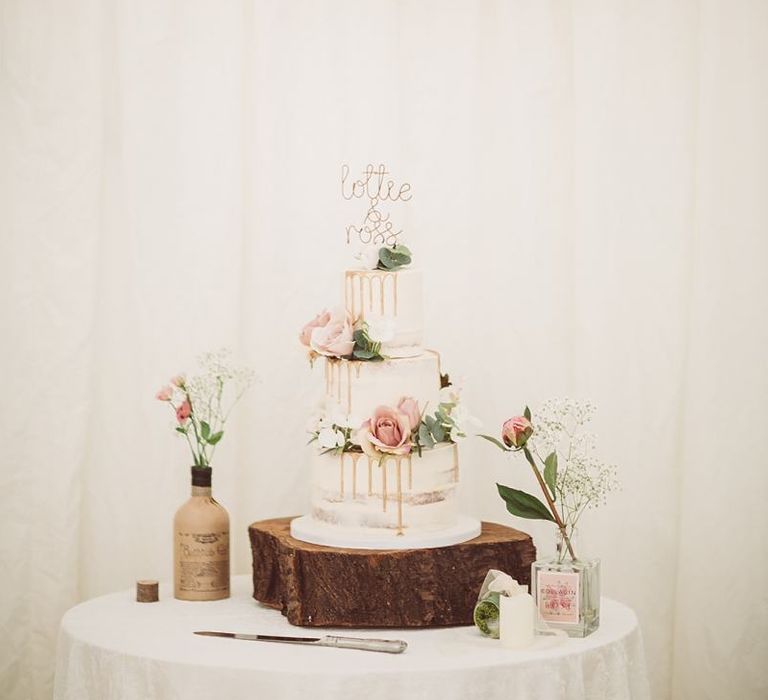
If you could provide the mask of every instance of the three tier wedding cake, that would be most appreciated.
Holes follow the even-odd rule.
[[[291,536],[304,541],[329,546],[374,549],[398,549],[446,546],[472,539],[480,533],[480,522],[457,513],[457,490],[460,474],[458,442],[464,436],[473,420],[461,402],[461,392],[442,371],[439,352],[423,349],[422,272],[410,267],[411,253],[403,244],[383,245],[367,244],[358,254],[359,267],[343,272],[344,307],[320,313],[303,328],[299,338],[307,348],[324,397],[312,421],[311,513],[292,521]]]

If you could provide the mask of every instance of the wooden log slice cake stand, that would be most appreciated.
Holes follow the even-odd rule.
[[[290,537],[290,517],[254,522],[249,528],[253,559],[254,598],[265,605],[281,610],[291,624],[302,626],[355,628],[410,627],[430,627],[472,624],[474,607],[480,587],[489,569],[499,569],[509,574],[524,585],[530,585],[530,566],[536,555],[531,537],[525,533],[498,524],[483,522],[480,536],[464,543],[432,549],[374,550],[334,548],[305,543]]]

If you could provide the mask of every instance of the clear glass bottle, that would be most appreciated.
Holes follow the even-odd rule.
[[[531,589],[537,609],[536,628],[538,633],[547,634],[554,630],[563,630],[571,637],[585,637],[598,629],[600,618],[600,559],[580,557],[578,537],[570,531],[569,538],[575,558],[571,553],[561,532],[557,529],[555,556],[535,561],[531,566]]]
[[[229,514],[212,496],[211,481],[212,468],[192,466],[192,495],[177,511],[174,518],[174,595],[179,600],[216,600],[230,597],[230,569]]]

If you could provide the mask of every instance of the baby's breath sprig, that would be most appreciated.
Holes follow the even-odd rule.
[[[217,447],[224,434],[224,428],[232,410],[253,382],[254,373],[250,368],[232,366],[230,350],[222,349],[203,354],[198,361],[202,371],[188,379],[182,374],[177,375],[155,395],[157,399],[168,403],[175,414],[177,423],[174,430],[185,437],[189,447],[196,467],[209,467]]]

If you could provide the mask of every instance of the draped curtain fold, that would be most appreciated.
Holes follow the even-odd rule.
[[[340,196],[340,164],[386,163],[396,179],[412,182],[413,200],[393,212],[425,274],[427,335],[489,432],[524,405],[563,395],[589,398],[599,406],[595,427],[602,455],[619,464],[622,489],[606,507],[586,517],[582,539],[603,561],[604,593],[633,605],[642,623],[654,698],[759,700],[767,694],[768,623],[767,474],[768,334],[768,5],[757,0],[529,2],[505,1],[339,1],[5,0],[0,5],[0,298],[2,393],[0,404],[0,564],[0,695],[11,700],[50,698],[58,621],[69,605],[147,578],[170,578],[170,518],[187,491],[187,462],[154,389],[205,350],[228,345],[257,370],[258,382],[217,453],[214,490],[233,516],[234,573],[249,571],[248,522],[307,510],[309,490],[304,425],[321,383],[294,347],[297,328],[321,306],[340,298],[345,226],[363,213]],[[553,545],[543,524],[511,520],[495,495],[495,481],[533,487],[525,470],[476,440],[462,446],[463,510],[533,532],[541,553]]]

